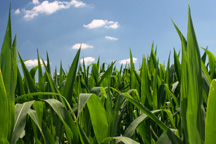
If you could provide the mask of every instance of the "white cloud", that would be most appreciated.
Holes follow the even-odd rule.
[[[81,49],[84,49],[93,48],[94,46],[83,43],[76,43],[78,44],[74,44],[72,47],[72,49],[79,49],[81,45]]]
[[[92,22],[86,25],[82,25],[86,28],[92,29],[96,28],[105,27],[106,28],[117,29],[119,26],[118,22],[111,21],[100,19],[93,19]]]
[[[85,65],[88,65],[94,62],[95,62],[95,58],[91,57],[86,57],[80,60],[81,65],[83,62],[84,59]]]
[[[35,4],[39,4],[39,0],[32,0],[32,3]]]
[[[30,20],[39,15],[40,14],[45,14],[50,15],[54,13],[59,10],[63,9],[67,9],[71,7],[72,6],[77,7],[75,8],[87,6],[86,5],[84,2],[75,0],[71,0],[70,2],[64,1],[56,1],[58,0],[51,2],[50,2],[47,0],[46,0],[41,3],[35,6],[30,10],[25,10],[25,9],[23,10],[25,14],[23,19]],[[34,3],[34,1],[36,2],[37,0],[33,0]]]
[[[118,62],[121,64],[129,64],[130,62],[130,58],[127,59],[121,60]],[[137,58],[133,58],[133,63],[137,63]]]
[[[36,59],[32,60],[28,60],[24,62],[27,67],[33,67],[38,65],[38,60]],[[41,59],[40,60],[41,65],[43,65],[43,63]],[[45,62],[46,65],[47,63],[47,61],[43,61]]]
[[[77,8],[80,7],[82,7],[86,6],[86,3],[82,2],[83,1],[72,0],[71,2],[71,6],[72,5]]]
[[[19,8],[13,12],[16,14],[20,14],[20,9]]]
[[[105,36],[106,39],[113,40],[118,40],[118,38],[109,36]]]

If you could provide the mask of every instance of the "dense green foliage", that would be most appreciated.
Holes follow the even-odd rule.
[[[104,63],[100,64],[100,59],[95,63],[85,67],[85,63],[79,65],[79,58],[81,50],[79,48],[67,74],[60,65],[60,72],[52,74],[48,54],[47,55],[47,65],[43,60],[42,64],[38,52],[38,66],[34,67],[29,71],[19,53],[18,54],[24,76],[21,75],[20,70],[17,65],[16,41],[16,37],[12,40],[10,13],[7,29],[0,56],[0,144],[11,143],[26,143],[31,144],[50,143],[97,144],[118,143],[135,144],[139,143],[152,144],[156,143],[161,144],[177,143],[194,144],[210,144],[216,142],[216,128],[215,124],[216,112],[216,79],[216,66],[215,57],[211,52],[206,49],[204,55],[200,56],[199,48],[194,31],[189,7],[187,40],[182,34],[174,22],[173,22],[182,43],[182,57],[180,61],[180,54],[174,50],[174,64],[170,65],[170,55],[166,67],[157,60],[156,51],[153,44],[150,56],[143,56],[142,64],[138,71],[135,70],[132,58],[132,52],[130,52],[130,65],[122,66],[119,71],[115,68],[115,62],[108,64]],[[38,73],[38,81],[34,80]]]

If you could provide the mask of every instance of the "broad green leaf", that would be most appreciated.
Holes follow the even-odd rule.
[[[82,144],[90,144],[90,142],[84,131],[80,126],[81,125],[77,124],[78,126],[79,134]]]
[[[172,21],[179,36],[182,44],[182,56],[181,75],[181,85],[184,85],[182,86],[181,87],[181,119],[182,127],[183,139],[183,143],[188,143],[188,135],[187,120],[186,116],[187,106],[187,87],[188,73],[187,68],[188,62],[186,54],[187,50],[187,42],[185,38],[174,22]]]
[[[13,43],[12,42],[12,36],[11,17],[11,4],[9,10],[8,22],[6,31],[3,43],[1,50],[0,61],[0,65],[1,73],[3,78],[4,84],[6,91],[8,99],[8,116],[8,139],[11,139],[11,134],[13,129],[14,121],[15,110],[14,103],[14,96],[16,85],[17,80],[17,76],[16,49],[16,34]]]
[[[26,123],[26,118],[27,114],[30,109],[30,108],[34,102],[35,101],[28,101],[30,102],[26,102],[22,104],[16,104],[15,107],[15,122],[14,126],[13,131],[11,142],[13,144],[15,144],[19,138],[21,134],[25,127]]]
[[[146,98],[150,96],[149,87],[148,71],[148,69],[145,56],[144,56],[142,61],[141,74],[141,102],[144,106],[145,104],[145,102]]]
[[[213,53],[206,49],[204,49],[204,50],[208,57],[209,66],[210,70],[210,77],[212,80],[215,74],[216,62],[216,61],[215,57]]]
[[[62,95],[58,93],[48,92],[34,92],[36,93],[31,93],[25,94],[15,98],[15,102],[18,103],[22,103],[26,101],[37,100],[48,99],[49,97],[47,96],[57,95],[55,96],[60,96]]]
[[[93,63],[92,66],[92,75],[96,84],[96,86],[99,86],[98,81],[99,83],[99,76],[98,69],[98,65],[95,63]]]
[[[64,125],[66,131],[67,137],[70,143],[79,143],[78,136],[79,138],[77,128],[75,125],[73,120],[71,116],[64,106],[61,102],[55,99],[48,99],[44,101],[46,102],[50,105]]]
[[[106,138],[108,134],[108,122],[106,112],[101,102],[95,94],[92,94],[90,98],[88,99],[87,104],[89,111],[92,125],[95,135],[96,138],[98,143],[100,144],[104,138]]]
[[[10,143],[7,140],[9,126],[8,123],[9,117],[8,104],[8,100],[6,90],[4,84],[2,75],[1,70],[0,68],[0,100],[1,98],[0,103],[0,130],[1,130],[0,133],[0,143]]]
[[[125,144],[139,144],[139,143],[132,139],[127,137],[121,136],[117,137],[108,137],[103,140],[103,143],[106,144],[113,140],[117,140],[116,143],[123,142]]]
[[[44,121],[43,121],[42,125],[43,123],[43,129],[45,130],[43,130],[46,140],[51,144],[52,144],[56,143],[52,134],[51,133],[50,129],[49,129]]]
[[[66,134],[69,142],[72,143],[73,137],[73,133],[71,128],[70,128],[68,123],[65,122],[69,120],[69,119],[72,120],[72,119],[62,103],[57,100],[53,99],[48,99],[44,101],[47,102],[52,108],[58,116],[59,118],[62,122],[65,128]],[[69,118],[68,120],[66,119]]]
[[[145,114],[143,114],[141,115],[132,122],[128,127],[124,133],[125,138],[126,137],[128,137],[132,138],[132,137],[135,133],[135,131],[137,128],[141,123],[142,122],[149,117]],[[162,111],[160,110],[156,110],[152,111],[152,114]]]
[[[12,54],[13,54],[12,45],[12,36],[11,19],[11,7],[10,5],[9,13],[8,22],[6,31],[2,47],[1,49],[0,64],[1,71],[3,78],[5,86],[5,87],[8,97],[12,94],[10,90],[11,84],[12,68],[13,59]]]
[[[42,129],[39,119],[37,115],[36,111],[35,111],[31,109],[29,109],[28,113],[27,111],[28,114],[37,126],[42,136],[45,143],[46,143],[44,135]]]
[[[159,138],[158,137],[157,144],[172,144],[172,143],[166,133],[163,132]]]
[[[180,86],[185,87],[186,87],[187,91],[187,107],[186,114],[188,131],[188,135],[189,143],[194,143],[198,144],[204,142],[204,129],[205,127],[204,118],[202,114],[202,87],[201,66],[201,59],[198,44],[196,38],[195,32],[193,26],[191,17],[190,12],[190,8],[189,6],[188,18],[188,22],[187,43],[187,63],[188,61],[187,69],[181,69],[184,71],[188,71],[188,78],[186,82],[187,84],[183,86],[183,85]]]
[[[79,95],[78,108],[78,112],[77,117],[79,117],[79,116],[82,111],[88,100],[92,94],[90,93],[84,94],[86,93],[82,93]]]
[[[79,49],[73,61],[68,74],[67,77],[63,93],[63,96],[66,97],[67,101],[71,104],[72,103],[71,99],[72,100],[73,89],[75,78],[78,65],[80,52],[81,49]]]
[[[108,78],[108,76],[110,80],[110,77],[109,76],[112,71],[113,67],[113,65],[116,63],[112,63],[111,66],[109,66],[105,73],[104,73],[98,83],[99,86],[106,77]]]
[[[215,121],[216,117],[216,106],[215,108],[216,104],[216,80],[214,80],[216,79],[212,80],[209,93],[207,107],[206,119],[205,130],[205,144],[209,144],[214,143],[216,142],[216,125]]]
[[[155,122],[156,122],[156,123],[168,136],[172,142],[176,144],[181,143],[180,139],[165,125],[148,109],[138,102],[136,101],[131,97],[125,95],[125,96],[128,100],[129,101],[133,104],[151,119]]]

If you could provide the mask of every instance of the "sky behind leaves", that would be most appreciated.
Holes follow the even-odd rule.
[[[200,0],[194,1],[190,0],[180,1],[167,0],[159,1],[135,0],[94,0],[90,1],[84,0],[31,0],[25,0],[19,1],[11,0],[12,14],[12,21],[13,35],[17,34],[17,48],[23,59],[30,60],[27,65],[30,67],[36,64],[35,60],[37,57],[37,48],[39,51],[40,57],[46,60],[46,50],[50,57],[52,69],[59,66],[61,60],[64,68],[68,69],[80,45],[82,49],[81,52],[80,63],[84,59],[87,65],[98,60],[99,55],[102,62],[112,63],[110,62],[116,59],[116,66],[123,64],[129,63],[129,50],[132,49],[133,59],[137,69],[141,64],[143,55],[150,55],[152,42],[155,49],[157,46],[157,57],[162,64],[167,62],[169,52],[171,52],[171,63],[173,60],[173,48],[180,52],[181,47],[181,43],[177,33],[172,23],[171,17],[186,37],[187,27],[188,3],[191,7],[191,13],[198,41],[200,47],[209,47],[207,48],[215,54],[216,40],[216,11],[215,6],[216,2],[212,0],[206,1]],[[10,1],[0,0],[0,44],[2,44],[6,28]]]

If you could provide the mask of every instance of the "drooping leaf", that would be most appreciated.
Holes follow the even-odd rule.
[[[16,143],[25,127],[26,123],[26,116],[30,108],[34,102],[35,101],[28,101],[30,102],[26,102],[22,104],[16,104],[15,107],[15,122],[14,126],[13,131],[11,142],[12,143],[14,143],[12,144]]]
[[[127,95],[124,96],[135,106],[139,109],[157,124],[168,136],[172,142],[177,144],[182,142],[180,140],[166,125],[164,125],[149,109],[148,109],[138,102],[131,97]]]

